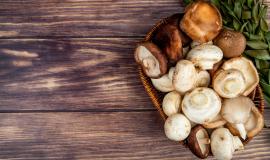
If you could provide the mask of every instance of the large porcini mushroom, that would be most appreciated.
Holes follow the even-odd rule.
[[[235,57],[237,58],[232,58],[224,62],[221,68],[225,70],[234,69],[239,70],[243,75],[245,79],[246,83],[246,87],[243,93],[244,96],[247,96],[255,89],[259,82],[259,78],[258,73],[255,67],[251,61],[244,57]]]
[[[226,124],[227,123],[226,120],[225,121],[219,113],[216,117],[209,122],[204,123],[203,126],[204,127],[210,129],[217,128],[222,126]]]
[[[234,150],[239,150],[244,149],[244,146],[239,137],[235,136],[232,135],[228,129],[224,128],[219,128],[215,130],[214,130],[211,135],[211,150],[215,158],[219,160],[228,160],[232,159],[233,153],[236,151]]]
[[[182,94],[183,94],[188,91],[196,87],[197,79],[197,72],[193,63],[187,60],[180,60],[177,64],[175,68],[174,74],[173,77],[173,84],[175,88],[175,90]]]
[[[198,74],[197,77],[196,87],[208,87],[210,83],[211,80],[209,72],[208,72],[204,70],[197,69]]]
[[[144,72],[148,77],[153,78],[158,78],[167,73],[167,60],[165,56],[166,55],[163,55],[160,49],[154,44],[150,42],[143,42],[145,43],[140,43],[137,47],[135,51],[135,59],[137,63],[141,66]]]
[[[223,51],[224,57],[229,58],[240,56],[244,51],[246,46],[246,40],[244,35],[240,32],[235,31],[226,29],[223,29],[220,33],[214,40],[214,44],[216,45]]]
[[[181,110],[181,96],[178,92],[174,91],[167,93],[164,98],[163,100],[162,107],[164,112],[167,116],[171,116],[172,115],[180,112]]]
[[[164,126],[165,135],[166,135],[168,139],[175,141],[181,141],[187,138],[191,130],[191,126],[189,120],[182,114],[176,114],[169,116],[166,120]]]
[[[152,39],[154,43],[158,45],[167,56],[170,62],[174,63],[183,58],[183,46],[187,44],[189,42],[189,38],[183,33],[180,30],[179,25],[178,25],[180,20],[181,14],[176,14],[172,16],[167,20],[167,23],[165,23],[160,27],[157,29]]]
[[[169,73],[168,73],[157,79],[153,78],[151,78],[152,83],[154,87],[158,90],[162,92],[169,92],[174,90],[174,87],[172,83],[172,79],[174,72],[175,68],[173,66],[171,69],[170,67]]]
[[[180,27],[191,39],[200,43],[204,43],[213,40],[219,33],[222,28],[222,17],[218,9],[212,4],[208,2],[202,1],[198,1],[191,3],[187,8],[186,6],[185,14],[180,23]]]
[[[247,97],[241,96],[238,97],[229,99],[224,99],[221,111],[221,116],[228,122],[235,125],[235,126],[239,132],[241,137],[244,139],[246,139],[246,128],[245,130],[244,124],[247,122],[250,115],[251,109],[255,105],[251,99]]]
[[[192,152],[193,153],[198,157],[204,159],[202,158],[207,158],[209,154],[210,150],[210,139],[208,133],[205,128],[204,128],[200,125],[198,125],[193,128],[192,129],[189,136],[187,140],[188,146]]]
[[[198,87],[200,88],[196,88],[190,92],[185,95],[182,102],[182,110],[185,115],[192,121],[199,124],[203,124],[209,122],[215,118],[218,114],[220,112],[221,106],[221,101],[219,97],[213,89],[202,87]]]
[[[220,70],[216,72],[213,78],[213,87],[214,89],[221,97],[226,98],[232,98],[236,97],[240,95],[245,91],[246,87],[246,83],[245,78],[241,72],[239,70],[233,69],[226,70],[220,69]]]
[[[219,62],[223,57],[223,55],[222,50],[217,47],[218,46],[207,44],[203,44],[198,46],[197,46],[189,51],[186,58],[187,59],[194,63],[196,67],[198,67],[204,70],[208,70],[213,69],[214,64]]]
[[[247,132],[247,137],[249,138],[253,138],[255,136],[263,129],[264,125],[264,120],[263,116],[260,112],[257,107],[253,106],[252,105],[251,112],[251,113],[247,121],[244,125],[245,129]],[[233,124],[229,124],[229,123],[226,125],[229,130],[230,130],[233,135],[240,135],[239,131],[237,130],[235,125]]]

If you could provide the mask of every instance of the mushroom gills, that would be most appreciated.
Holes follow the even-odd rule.
[[[202,130],[200,130],[196,133],[196,137],[198,141],[200,147],[203,154],[205,154],[207,150],[206,145],[209,145],[210,143],[210,139],[208,138],[208,134],[206,137],[206,133]]]

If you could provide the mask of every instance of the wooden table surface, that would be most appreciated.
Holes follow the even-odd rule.
[[[168,140],[163,133],[163,124],[143,88],[138,76],[137,67],[133,58],[133,51],[137,42],[141,41],[155,22],[172,14],[183,11],[183,6],[177,0],[51,0],[0,0],[0,159],[117,159],[197,159],[187,148]],[[270,159],[270,127],[270,107],[265,110],[265,121],[266,125],[260,135],[247,145],[245,150],[235,154],[235,159]],[[270,0],[266,2],[270,4]]]

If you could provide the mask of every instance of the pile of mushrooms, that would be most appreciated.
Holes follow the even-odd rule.
[[[162,108],[167,117],[164,126],[165,135],[172,141],[184,141],[193,153],[200,158],[205,158],[211,153],[218,159],[231,159],[235,151],[244,149],[243,143],[249,138],[256,136],[262,129],[264,125],[264,119],[261,113],[248,95],[253,94],[259,82],[258,73],[251,60],[241,56],[246,46],[246,41],[242,33],[225,29],[222,29],[222,18],[217,8],[209,2],[201,1],[195,1],[187,7],[184,15],[178,14],[171,16],[167,23],[158,28],[154,34],[151,41],[139,43],[135,51],[135,58],[145,74],[151,79],[153,85],[157,90],[166,94],[163,99]]]

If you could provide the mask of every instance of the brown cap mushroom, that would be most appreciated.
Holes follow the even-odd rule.
[[[193,63],[187,60],[180,60],[177,64],[175,68],[175,71],[173,77],[173,84],[175,88],[175,90],[182,94],[186,93],[186,92],[191,90],[196,87],[197,79],[197,72]]]
[[[200,43],[204,43],[213,40],[219,33],[222,28],[222,18],[220,13],[218,9],[212,4],[211,3],[200,0],[190,4],[186,9],[185,14],[180,23],[180,27],[191,39]]]
[[[251,61],[244,57],[234,57],[236,58],[232,58],[224,62],[221,68],[225,70],[233,69],[238,70],[241,72],[245,79],[246,83],[246,87],[243,93],[244,96],[247,96],[255,89],[259,82],[259,78],[258,73],[254,65]]]
[[[153,38],[152,39],[154,43],[158,45],[167,56],[170,62],[174,63],[183,58],[184,57],[183,52],[183,46],[185,46],[189,43],[190,39],[183,33],[181,31],[178,24],[179,24],[180,18],[183,16],[180,14],[176,14],[172,16],[167,20],[167,23],[165,23],[158,28],[154,34]]]
[[[243,139],[246,139],[246,130],[244,126],[245,123],[247,122],[250,115],[251,109],[255,105],[251,99],[247,97],[241,96],[238,97],[229,99],[224,99],[221,111],[221,114],[224,119],[230,123],[234,124],[238,131],[239,131],[240,135]]]
[[[214,44],[218,46],[223,51],[224,57],[228,58],[237,57],[241,55],[244,51],[246,46],[246,40],[244,35],[240,32],[235,31],[226,29],[223,29],[220,33],[214,40]]]
[[[150,42],[143,42],[145,43],[140,43],[137,47],[135,51],[135,59],[138,64],[141,65],[142,68],[144,72],[148,77],[153,78],[158,78],[167,73],[167,61],[166,57],[162,54],[161,50],[154,44]]]
[[[210,139],[208,134],[205,128],[204,128],[200,125],[198,125],[193,128],[192,129],[189,136],[187,140],[188,146],[192,152],[193,153],[198,157],[204,159],[202,158],[207,158],[209,154],[210,150]]]
[[[252,105],[251,112],[251,113],[249,117],[247,122],[244,125],[245,129],[247,132],[247,137],[250,138],[254,137],[255,136],[263,129],[264,125],[264,120],[263,116],[260,112],[257,107],[253,106]],[[238,130],[237,130],[235,125],[229,123],[226,125],[229,130],[230,130],[233,135],[235,135],[239,136],[240,134]]]
[[[241,72],[239,70],[233,69],[226,70],[220,69],[220,70],[216,72],[213,78],[213,87],[214,89],[221,97],[226,98],[233,98],[238,96],[242,94],[246,88],[246,82],[245,78]]]

